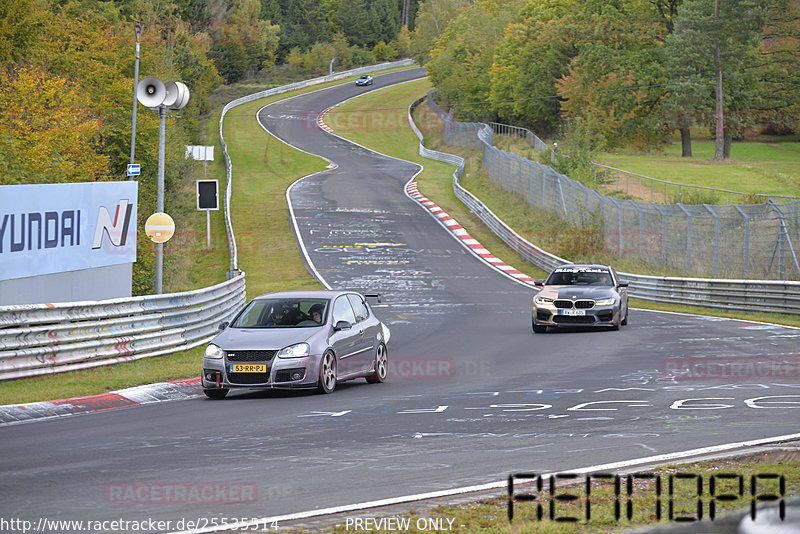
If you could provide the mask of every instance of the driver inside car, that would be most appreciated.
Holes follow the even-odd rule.
[[[275,308],[270,316],[267,320],[267,326],[277,326],[284,325],[284,326],[293,324],[289,316],[289,307],[284,304]]]
[[[312,306],[309,310],[309,315],[313,321],[319,324],[322,324],[322,318],[323,306],[318,303]]]

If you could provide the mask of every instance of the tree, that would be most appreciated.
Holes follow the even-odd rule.
[[[425,66],[441,96],[451,103],[460,103],[464,105],[455,108],[459,117],[469,119],[488,120],[492,119],[492,110],[488,102],[491,89],[490,71],[492,66],[494,48],[503,38],[504,30],[517,13],[524,1],[486,0],[463,10],[457,17],[448,24],[447,28],[437,40],[436,45],[430,52],[430,60]]]
[[[769,6],[768,23],[763,36],[763,51],[759,58],[759,70],[762,74],[761,79],[761,91],[754,105],[757,109],[758,119],[768,133],[786,134],[800,130],[800,99],[796,98],[800,91],[800,22],[800,2],[788,0],[773,0]]]
[[[574,17],[580,5],[577,0],[530,0],[506,30],[503,40],[496,47],[490,73],[492,109],[502,121],[530,127],[542,135],[555,131],[560,119],[560,101],[557,95],[556,81],[567,74],[570,62],[579,52],[570,33],[572,28],[584,28],[579,19],[569,24],[570,17]]]
[[[46,14],[36,8],[36,0],[0,0],[0,66],[9,66],[22,60],[26,55],[31,46],[35,43],[46,22]]]
[[[214,35],[214,43],[209,52],[209,57],[214,60],[221,75],[230,83],[237,81],[245,75],[274,64],[279,43],[279,26],[260,20],[261,6],[258,0],[235,0],[225,23],[219,25]]]
[[[76,86],[63,78],[51,75],[35,67],[20,68],[13,73],[0,70],[0,134],[4,141],[2,151],[8,151],[5,156],[0,158],[9,167],[1,171],[5,183],[41,182],[66,182],[93,181],[107,178],[109,171],[109,158],[102,153],[100,116],[88,106],[87,96]],[[15,172],[10,175],[5,172],[13,168]]]
[[[700,95],[702,86],[713,87],[714,115],[716,137],[715,160],[727,159],[730,149],[730,142],[733,130],[742,128],[747,114],[731,115],[729,119],[740,119],[725,126],[725,108],[745,110],[757,92],[757,78],[748,76],[748,71],[755,66],[762,33],[766,22],[766,0],[727,0],[722,7],[715,0],[685,0],[675,22],[675,31],[667,39],[667,48],[671,55],[673,64],[682,66],[671,73],[672,83],[683,102],[701,106]]]
[[[589,119],[586,123],[596,125],[601,129],[597,134],[605,140],[606,149],[632,144],[647,148],[657,146],[663,138],[663,127],[656,111],[663,94],[664,75],[661,48],[667,26],[654,26],[651,21],[659,15],[647,4],[634,3],[628,4],[606,1],[584,5],[577,14],[580,18],[574,21],[569,18],[558,21],[562,28],[569,28],[569,34],[573,37],[577,53],[570,62],[568,73],[556,83],[561,103],[561,117],[570,123],[579,117]]]
[[[427,63],[430,59],[429,54],[435,45],[435,41],[445,30],[447,26],[458,14],[462,10],[473,3],[468,0],[425,0],[420,4],[417,14],[412,39],[411,55],[421,65]]]

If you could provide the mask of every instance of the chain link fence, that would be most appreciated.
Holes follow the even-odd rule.
[[[487,124],[458,122],[440,108],[429,93],[428,104],[444,121],[443,136],[445,144],[483,151],[483,167],[491,182],[526,199],[529,204],[549,211],[578,228],[590,224],[601,232],[606,247],[620,256],[635,257],[657,266],[667,266],[691,276],[722,278],[799,280],[800,276],[797,247],[800,243],[800,201],[775,202],[770,200],[762,204],[719,205],[703,204],[661,204],[618,199],[607,196],[544,165],[493,147],[494,128]]]
[[[630,283],[629,289],[632,297],[647,301],[710,307],[725,310],[777,313],[800,314],[800,281],[716,279],[706,278],[685,278],[661,276],[651,276],[632,273],[620,272],[620,276]],[[448,163],[457,167],[453,174],[453,188],[455,196],[462,202],[494,233],[525,260],[546,272],[568,261],[531,244],[512,229],[477,198],[461,186],[460,181],[465,169],[465,160],[458,156],[428,149],[424,145],[424,138],[413,119],[413,111],[425,98],[421,98],[411,105],[408,112],[409,124],[420,141],[419,153],[424,157]],[[490,139],[493,131],[484,126],[476,130],[479,136]]]

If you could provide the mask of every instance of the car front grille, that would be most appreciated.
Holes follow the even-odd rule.
[[[584,316],[564,316],[556,315],[553,319],[556,323],[573,324],[590,324],[594,322],[594,317],[590,315]]]
[[[255,384],[263,384],[269,382],[269,373],[235,373],[227,372],[228,381],[232,384],[248,385]]]
[[[554,307],[561,309],[570,309],[574,308],[581,309],[589,309],[594,307],[595,303],[593,300],[579,300],[575,301],[563,299],[559,299],[554,301]]]
[[[231,362],[267,362],[271,361],[277,351],[273,350],[242,350],[238,351],[232,351],[227,353],[226,356],[227,360]]]

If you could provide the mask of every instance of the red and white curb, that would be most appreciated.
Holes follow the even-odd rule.
[[[329,133],[333,133],[333,129],[328,126],[324,121],[324,116],[333,106],[324,110],[318,115],[317,122],[319,127],[323,130]]]
[[[0,406],[0,426],[93,413],[154,403],[198,397],[203,394],[199,377],[180,381],[161,383],[139,386],[102,394],[76,398],[11,405]]]
[[[430,212],[434,216],[480,258],[494,268],[501,271],[505,274],[522,282],[533,284],[535,279],[507,264],[495,256],[489,251],[477,240],[472,237],[456,220],[451,217],[440,207],[418,191],[417,182],[412,181],[407,184],[406,189],[407,194]]]

